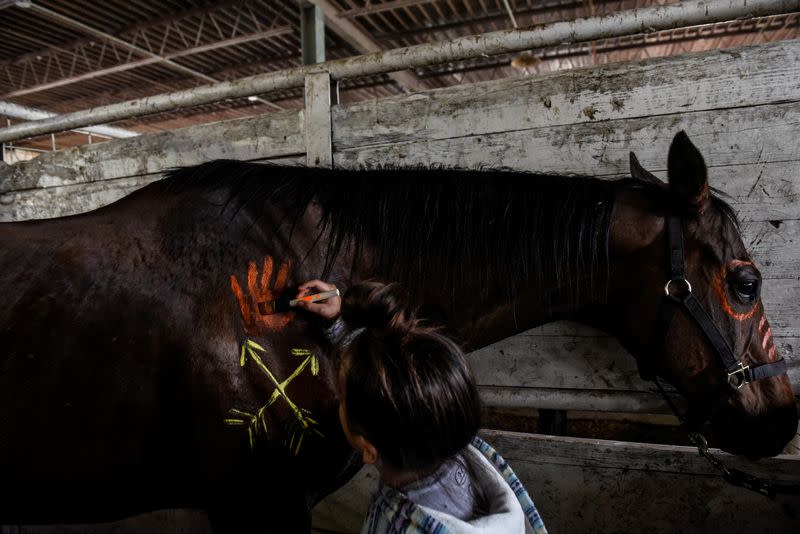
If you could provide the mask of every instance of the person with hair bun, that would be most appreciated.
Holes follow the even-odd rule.
[[[318,303],[302,302],[297,306],[332,322],[325,332],[334,347],[334,357],[338,359],[338,389],[340,421],[346,437],[365,463],[375,465],[380,474],[381,483],[370,504],[361,534],[469,534],[486,533],[519,534],[528,533],[547,534],[542,519],[524,487],[501,456],[476,435],[480,425],[480,403],[474,376],[462,350],[452,340],[422,323],[408,307],[398,285],[365,282],[350,287],[343,298],[335,297]],[[335,286],[319,280],[312,280],[299,286],[298,298],[306,294],[334,290]]]

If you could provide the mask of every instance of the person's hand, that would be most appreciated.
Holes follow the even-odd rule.
[[[312,302],[301,301],[295,304],[294,308],[300,308],[319,315],[325,319],[332,320],[339,316],[341,309],[341,296],[335,296],[324,300],[312,303]],[[300,298],[308,294],[321,293],[321,292],[335,290],[337,286],[318,280],[310,280],[299,286],[296,298]]]

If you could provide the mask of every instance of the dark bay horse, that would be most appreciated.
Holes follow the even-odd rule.
[[[359,467],[339,429],[333,380],[335,368],[314,318],[276,306],[301,282],[315,277],[330,280],[342,288],[367,277],[402,281],[425,316],[442,324],[470,350],[549,321],[572,318],[610,331],[650,371],[666,379],[711,420],[717,445],[728,451],[753,457],[776,455],[795,434],[798,418],[791,386],[785,372],[733,389],[712,343],[687,313],[678,309],[654,344],[652,335],[674,255],[667,252],[667,215],[676,219],[684,244],[685,280],[739,363],[752,366],[779,361],[760,298],[760,275],[743,244],[730,208],[710,192],[703,158],[682,132],[674,140],[668,156],[669,185],[659,182],[632,160],[632,178],[615,182],[495,171],[403,170],[337,171],[217,161],[175,172],[113,204],[81,216],[0,224],[0,525],[107,521],[154,509],[187,507],[207,510],[215,532],[307,532],[312,504],[347,480]],[[706,410],[712,391],[719,400]]]

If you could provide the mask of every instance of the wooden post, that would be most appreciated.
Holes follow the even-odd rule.
[[[320,72],[307,75],[305,79],[304,108],[304,133],[306,148],[306,165],[332,168],[332,133],[331,110],[331,78],[329,72]]]
[[[330,74],[326,71],[305,75],[304,107],[304,133],[306,148],[306,163],[310,166],[332,167],[331,115],[330,110],[332,102],[338,104],[338,93],[336,84],[332,82]],[[324,14],[317,5],[302,5],[300,9],[301,25],[302,60],[303,65],[314,65],[325,61]]]

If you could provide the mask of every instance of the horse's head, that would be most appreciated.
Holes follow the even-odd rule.
[[[797,432],[798,415],[793,392],[772,335],[761,298],[762,277],[743,243],[732,209],[709,192],[707,170],[701,154],[681,131],[672,142],[668,158],[668,186],[642,168],[631,153],[631,174],[643,185],[619,193],[612,220],[610,303],[618,314],[623,330],[616,332],[623,343],[636,355],[642,375],[647,378],[657,375],[669,381],[688,401],[689,417],[699,423],[710,419],[717,445],[728,452],[754,457],[777,455]]]

